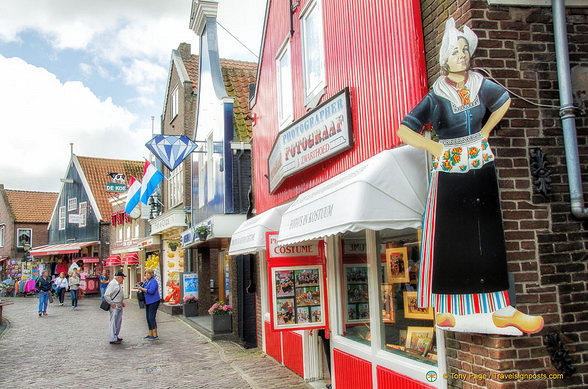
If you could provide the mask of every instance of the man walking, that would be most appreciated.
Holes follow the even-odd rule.
[[[110,344],[120,344],[123,339],[118,336],[121,328],[123,309],[125,307],[125,303],[123,302],[124,294],[122,285],[124,280],[125,274],[121,271],[115,272],[114,279],[109,284],[104,294],[104,298],[110,305],[110,323],[109,328]]]
[[[42,276],[37,281],[36,287],[39,292],[39,306],[38,313],[39,317],[43,316],[47,316],[47,308],[49,296],[51,292],[52,285],[52,281],[49,277],[47,271],[43,271]]]

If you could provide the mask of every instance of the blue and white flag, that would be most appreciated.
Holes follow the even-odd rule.
[[[130,214],[140,201],[141,193],[141,183],[131,176],[129,187],[127,193],[125,212],[126,214]]]
[[[146,160],[145,162],[144,173],[142,182],[141,187],[141,192],[140,201],[146,205],[148,205],[148,200],[151,195],[155,190],[164,177],[163,173],[157,170],[157,168]]]

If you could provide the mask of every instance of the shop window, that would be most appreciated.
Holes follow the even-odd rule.
[[[184,175],[183,162],[177,168],[170,172],[170,176],[168,180],[168,208],[172,208],[182,203],[183,199]]]
[[[1,225],[0,228],[0,247],[4,247],[5,241],[5,225]]]
[[[77,210],[77,198],[69,198],[68,200],[68,204],[67,208],[68,212]]]
[[[66,206],[60,206],[59,209],[59,215],[58,226],[58,230],[65,230],[66,222]]]
[[[293,97],[291,60],[290,45],[290,40],[287,38],[276,57],[276,65],[278,96],[278,116],[280,128],[292,121],[293,115]]]
[[[364,231],[359,233],[347,233],[341,238],[340,263],[340,270],[342,275],[341,291],[341,295],[343,299],[342,310],[342,336],[352,339],[365,344],[371,344],[369,301],[370,297],[368,293],[368,284],[369,280],[367,258],[366,240]]]
[[[317,104],[324,92],[326,81],[323,23],[321,1],[310,1],[301,14],[302,56],[305,106],[313,109]]]
[[[198,155],[198,203],[200,208],[204,207],[205,203],[204,191],[206,170],[204,156],[203,152]]]
[[[79,205],[79,210],[80,220],[79,227],[84,227],[86,226],[87,208],[87,202],[80,202]]]
[[[416,233],[399,237],[397,232],[390,230],[385,230],[376,233],[378,252],[381,264],[379,271],[380,306],[381,308],[380,325],[383,329],[382,349],[393,353],[432,364],[436,364],[437,358],[437,351],[435,337],[434,313],[432,308],[419,308],[416,303],[417,295],[417,284],[419,264],[419,241]]]
[[[179,108],[179,90],[177,85],[173,90],[171,96],[171,119],[170,121],[174,119],[178,114]]]
[[[32,247],[32,229],[23,229],[19,228],[18,230],[17,228],[17,247],[22,248],[26,246]]]

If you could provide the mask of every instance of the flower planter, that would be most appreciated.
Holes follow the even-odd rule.
[[[197,234],[200,241],[205,241],[207,239],[208,233],[199,233]]]
[[[183,310],[185,317],[191,317],[198,316],[198,303],[187,303],[183,305]]]
[[[212,328],[214,334],[227,333],[231,332],[232,328],[232,314],[221,314],[219,315],[212,315]]]

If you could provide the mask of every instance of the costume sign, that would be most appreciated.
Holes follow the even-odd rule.
[[[295,245],[277,246],[277,232],[268,232],[266,236],[267,256],[269,270],[270,308],[272,326],[274,330],[285,330],[323,328],[328,327],[327,313],[325,262],[323,242],[316,241]]]
[[[510,102],[508,92],[502,87],[469,70],[470,55],[475,51],[478,39],[474,32],[465,26],[462,32],[456,28],[455,21],[451,18],[447,21],[440,52],[440,63],[443,75],[434,83],[433,88],[402,121],[398,134],[405,143],[427,150],[433,155],[433,164],[423,224],[417,296],[405,296],[408,304],[415,299],[419,308],[435,308],[437,326],[446,330],[514,335],[539,332],[543,327],[543,319],[539,316],[530,316],[522,313],[509,304],[506,253],[498,184],[493,154],[488,141],[489,134],[507,112]],[[427,122],[431,124],[439,138],[439,142],[430,141],[419,134]],[[406,277],[401,272],[402,262],[395,260],[399,253],[390,253],[390,262],[399,264],[397,277]]]

